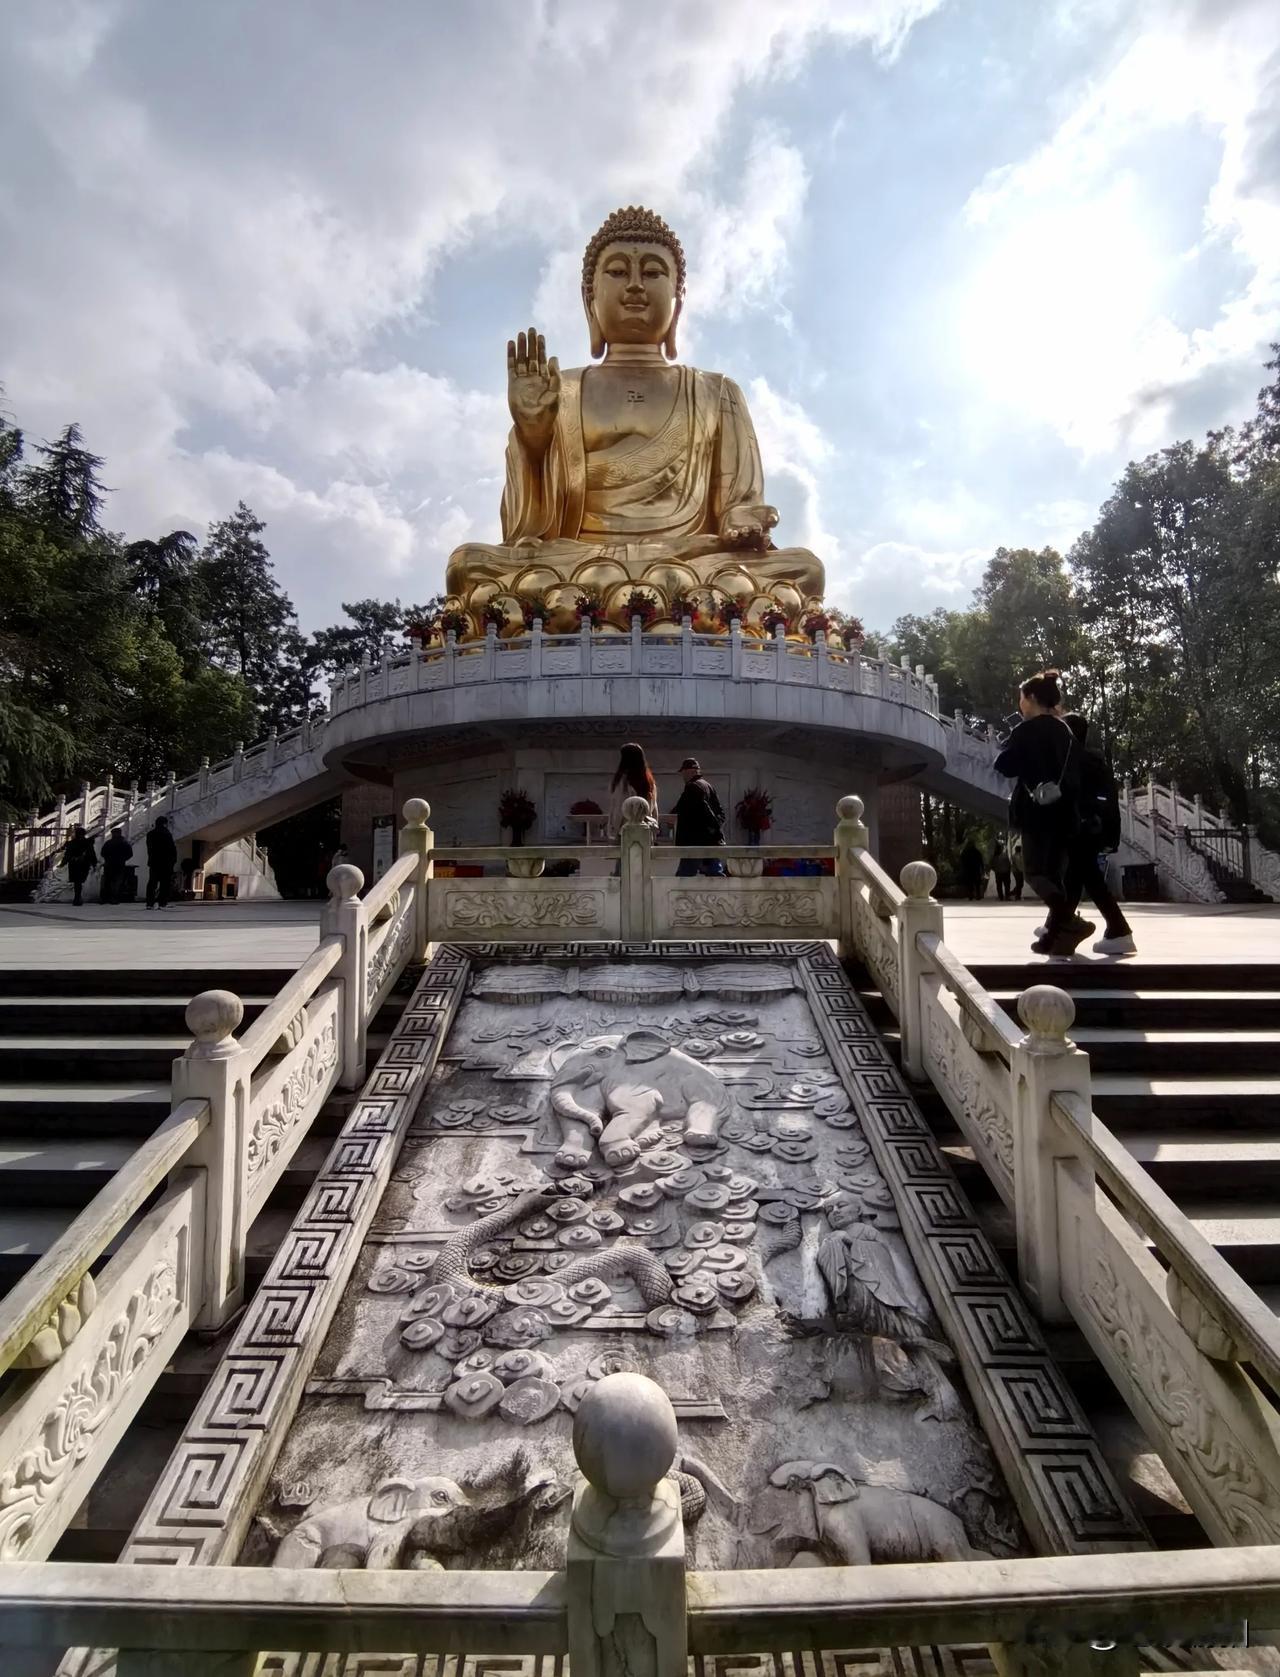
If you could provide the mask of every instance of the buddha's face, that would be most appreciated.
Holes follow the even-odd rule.
[[[675,255],[662,243],[614,243],[605,247],[597,261],[592,308],[597,325],[606,343],[635,344],[660,344],[665,338],[677,311]]]

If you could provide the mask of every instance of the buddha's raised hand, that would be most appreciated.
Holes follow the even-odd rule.
[[[553,434],[560,396],[560,373],[556,358],[547,359],[544,337],[531,326],[528,333],[520,332],[515,340],[509,340],[507,346],[508,394],[510,412],[518,435],[529,450],[538,455],[545,453]]]

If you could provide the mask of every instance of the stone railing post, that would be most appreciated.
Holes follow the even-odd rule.
[[[743,662],[744,640],[740,619],[734,619],[730,626],[730,673],[733,680],[741,680],[743,675]]]
[[[585,617],[581,622],[579,632],[579,673],[584,677],[589,676],[591,672],[592,637],[594,626],[593,618]]]
[[[901,1048],[903,1073],[911,1081],[923,1082],[927,1075],[924,1063],[924,1033],[920,1000],[920,975],[929,968],[917,947],[916,940],[918,933],[929,932],[943,936],[943,907],[931,894],[937,879],[936,869],[921,859],[907,864],[901,869],[900,882],[906,895],[896,908],[898,943]]]
[[[529,643],[529,669],[530,679],[540,679],[542,675],[544,625],[542,617],[535,617],[531,625]]]
[[[358,895],[364,884],[363,872],[352,864],[342,863],[330,870],[327,879],[330,896],[321,914],[320,930],[322,938],[337,935],[343,938],[344,948],[342,958],[334,973],[342,981],[341,1038],[342,1067],[339,1079],[340,1086],[347,1089],[359,1088],[364,1079],[367,1035],[367,912]]]
[[[693,642],[692,617],[685,615],[681,621],[681,674],[685,677],[691,676],[693,672]],[[732,627],[731,632],[735,632],[739,626],[735,623]]]
[[[819,631],[814,638],[814,653],[815,685],[824,689],[828,684],[827,667],[829,649],[825,631]]]
[[[370,654],[366,649],[361,655],[358,677],[359,684],[358,695],[358,703],[361,707],[367,702],[368,694],[368,683],[371,664]]]
[[[176,773],[170,768],[165,771],[164,791],[162,795],[167,797],[169,811],[172,815],[176,801]]]
[[[243,773],[244,745],[243,740],[236,740],[232,760],[232,776],[233,782],[237,783],[241,780]]]
[[[15,864],[14,847],[14,840],[11,825],[6,821],[0,821],[0,877],[4,877],[12,872]]]
[[[1258,848],[1257,823],[1250,822],[1245,825],[1243,836],[1242,857],[1243,877],[1246,884],[1253,884],[1255,855]]]
[[[269,774],[274,769],[278,746],[278,729],[273,726],[269,731],[264,749],[262,763],[263,772]]]
[[[208,795],[210,783],[210,761],[207,755],[201,758],[199,769],[199,794],[202,798]]]
[[[243,1004],[238,996],[226,990],[209,990],[194,997],[187,1005],[184,1018],[195,1039],[172,1066],[171,1083],[174,1105],[192,1097],[209,1101],[210,1122],[190,1155],[190,1162],[205,1171],[203,1279],[200,1306],[194,1326],[210,1329],[219,1327],[239,1306],[244,1286],[245,1224],[245,1137],[251,1093],[251,1072],[234,1034],[243,1020]]]
[[[432,851],[435,838],[428,824],[430,807],[427,801],[419,798],[410,798],[403,806],[404,825],[400,834],[400,853],[414,852],[419,857],[413,879],[415,928],[412,960],[426,961],[428,946],[428,900],[429,884],[433,871]]]
[[[485,630],[485,680],[490,683],[496,678],[496,668],[497,626],[492,622],[487,622]]]
[[[631,673],[637,676],[641,673],[642,665],[642,644],[643,626],[641,617],[633,612],[630,623]]]
[[[620,1372],[603,1378],[585,1395],[573,1419],[573,1450],[584,1480],[575,1491],[566,1561],[569,1662],[575,1677],[685,1677],[687,1657],[687,1613],[683,1523],[679,1490],[670,1473],[675,1461],[678,1439],[675,1413],[664,1391],[646,1376]]]
[[[837,940],[837,952],[842,959],[854,959],[857,955],[855,934],[854,889],[857,873],[854,851],[867,848],[870,833],[863,821],[864,803],[858,796],[848,795],[839,800],[836,807],[837,823],[834,833],[837,910],[837,924],[834,929]]]
[[[457,641],[456,631],[450,630],[446,635],[444,654],[445,673],[444,684],[448,686],[454,686],[456,677]]]
[[[1076,1013],[1070,995],[1051,985],[1035,985],[1022,993],[1016,1011],[1027,1032],[1010,1054],[1010,1084],[1014,1153],[1015,1218],[1019,1274],[1024,1288],[1042,1320],[1063,1321],[1071,1319],[1061,1293],[1056,1183],[1057,1160],[1081,1157],[1050,1110],[1053,1095],[1072,1092],[1091,1106],[1090,1061],[1066,1036]]]
[[[653,910],[651,880],[652,830],[648,800],[639,796],[625,799],[622,807],[623,823],[620,833],[620,936],[623,942],[651,942],[653,937]]]

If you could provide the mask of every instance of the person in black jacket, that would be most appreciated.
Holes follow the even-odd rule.
[[[1010,808],[1010,824],[1020,831],[1026,877],[1049,910],[1044,930],[1031,945],[1034,953],[1068,958],[1094,926],[1073,917],[1066,890],[1066,870],[1069,844],[1078,824],[1079,750],[1075,737],[1060,714],[1062,700],[1058,670],[1046,669],[1021,684],[1019,706],[1023,719],[1013,731],[994,764],[997,773],[1016,781]]]
[[[685,785],[675,807],[676,824],[675,843],[679,845],[724,845],[724,812],[714,788],[703,776],[697,759],[690,757],[681,762],[680,769]],[[684,877],[697,874],[723,875],[724,863],[711,859],[681,858],[677,867],[677,876]]]
[[[125,837],[122,826],[113,828],[110,837],[102,844],[101,859],[103,871],[100,892],[100,902],[104,904],[114,904],[120,901],[125,881],[125,869],[133,854],[132,846]]]
[[[1118,788],[1103,754],[1087,746],[1088,724],[1084,717],[1073,713],[1064,717],[1079,746],[1080,781],[1079,792],[1079,827],[1070,844],[1066,879],[1068,906],[1076,914],[1082,894],[1086,891],[1105,920],[1105,935],[1092,946],[1095,953],[1110,955],[1136,954],[1136,945],[1128,921],[1108,886],[1099,854],[1119,849],[1121,826]]]
[[[83,906],[83,886],[93,868],[98,864],[93,840],[87,835],[84,825],[76,825],[64,849],[63,857],[74,892],[73,906]]]
[[[166,818],[159,817],[146,837],[148,872],[146,891],[146,908],[166,907],[169,901],[173,875],[177,862],[176,844],[169,830]]]

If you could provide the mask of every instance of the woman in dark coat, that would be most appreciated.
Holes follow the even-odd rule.
[[[83,906],[82,892],[84,884],[93,868],[98,864],[93,839],[88,837],[84,825],[76,825],[64,849],[63,861],[67,868],[69,879],[74,889],[73,906]]]
[[[1079,751],[1075,737],[1060,714],[1062,699],[1059,671],[1049,668],[1021,683],[1019,705],[1022,718],[994,763],[996,772],[1016,781],[1010,808],[1010,822],[1021,834],[1026,877],[1049,910],[1043,933],[1032,944],[1033,953],[1069,957],[1094,926],[1073,917],[1066,890],[1067,852],[1078,823]]]

